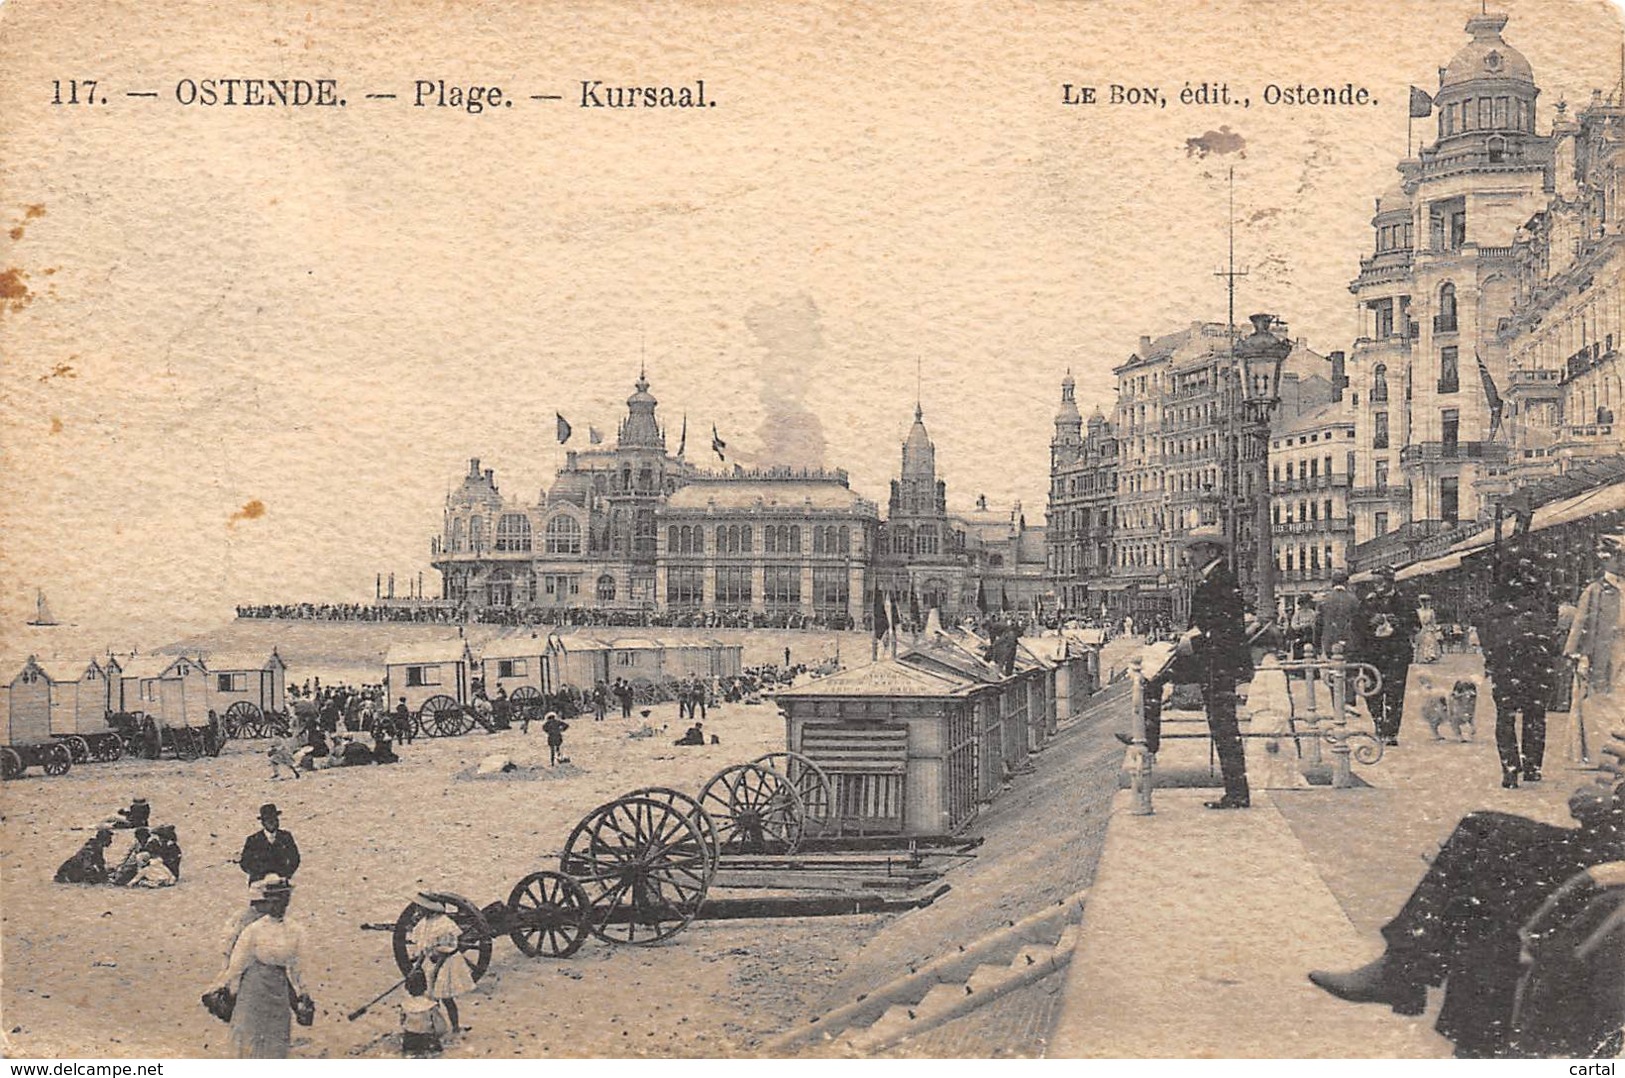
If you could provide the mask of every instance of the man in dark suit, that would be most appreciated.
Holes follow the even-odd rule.
[[[1245,627],[1245,609],[1238,582],[1225,561],[1226,543],[1217,528],[1196,528],[1187,537],[1186,556],[1189,564],[1198,571],[1198,581],[1191,597],[1190,626],[1179,648],[1188,652],[1201,676],[1201,690],[1212,742],[1219,759],[1225,791],[1224,797],[1206,804],[1211,809],[1247,808],[1250,804],[1250,793],[1245,771],[1245,758],[1238,728],[1236,684],[1251,671],[1251,658]]]
[[[1375,585],[1361,603],[1354,644],[1355,658],[1376,667],[1382,679],[1380,701],[1372,699],[1373,715],[1377,735],[1389,746],[1397,746],[1403,712],[1407,678],[1419,622],[1413,605],[1402,598],[1394,586],[1395,575],[1392,568],[1384,566],[1375,570]]]
[[[1224,561],[1228,543],[1217,527],[1203,526],[1189,531],[1185,549],[1186,563],[1197,572],[1190,605],[1190,626],[1178,643],[1177,656],[1167,669],[1148,679],[1145,686],[1145,751],[1155,755],[1160,746],[1161,695],[1165,683],[1199,683],[1211,737],[1220,764],[1225,793],[1220,799],[1205,803],[1210,810],[1249,808],[1250,796],[1236,710],[1236,684],[1251,671],[1251,656],[1246,631],[1244,604],[1236,577]],[[1132,745],[1128,735],[1117,734],[1118,739]]]
[[[1322,599],[1316,615],[1314,634],[1315,646],[1321,656],[1331,656],[1336,646],[1342,646],[1346,657],[1354,632],[1359,610],[1359,600],[1348,588],[1348,573],[1341,571],[1334,575],[1332,588]]]
[[[293,876],[300,864],[300,854],[293,835],[279,827],[280,815],[276,804],[261,805],[259,815],[262,828],[246,838],[239,860],[240,867],[247,873],[250,885],[270,875],[276,875],[285,880]]]

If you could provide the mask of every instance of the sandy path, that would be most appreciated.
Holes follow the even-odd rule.
[[[717,769],[783,746],[783,722],[771,706],[716,708],[706,724],[725,744],[685,750],[669,744],[680,730],[672,704],[652,716],[672,727],[664,737],[630,741],[620,720],[573,722],[566,743],[576,769],[527,782],[456,779],[489,752],[506,752],[522,763],[547,759],[543,738],[514,731],[401,746],[403,762],[395,767],[342,769],[273,783],[258,743],[233,743],[220,758],[191,763],[130,761],[80,767],[61,779],[27,778],[0,786],[0,884],[4,893],[0,997],[8,1056],[206,1056],[223,1054],[226,1028],[201,1009],[197,996],[219,969],[221,928],[244,901],[244,877],[232,860],[264,801],[276,801],[304,856],[291,913],[308,931],[308,981],[320,1005],[316,1025],[296,1032],[296,1056],[393,1055],[394,1008],[386,1005],[353,1024],[342,1016],[397,979],[386,934],[358,931],[362,921],[392,921],[416,889],[451,889],[482,905],[503,897],[526,872],[556,867],[556,852],[585,811],[638,785],[662,784],[693,792]],[[736,1055],[798,1017],[882,919],[866,917],[799,922],[700,923],[657,948],[616,948],[591,940],[571,960],[527,961],[506,938],[496,941],[491,970],[462,1007],[470,1032],[449,1056]],[[53,886],[50,875],[87,835],[68,828],[92,824],[136,796],[150,798],[156,822],[176,823],[185,854],[181,886],[158,892]]]

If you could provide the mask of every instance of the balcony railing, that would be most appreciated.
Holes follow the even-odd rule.
[[[1460,441],[1452,443],[1440,442],[1415,443],[1401,448],[1401,464],[1424,463],[1458,459],[1504,461],[1506,456],[1506,446],[1500,443],[1469,441]]]
[[[1277,535],[1303,535],[1320,533],[1335,534],[1353,531],[1353,522],[1351,518],[1344,517],[1317,520],[1285,522],[1273,524],[1272,532]]]
[[[1329,490],[1349,487],[1349,480],[1347,476],[1335,475],[1322,475],[1286,480],[1273,480],[1271,484],[1272,493],[1286,493]]]
[[[1389,484],[1388,485],[1355,487],[1350,490],[1348,499],[1352,502],[1373,501],[1409,501],[1411,491],[1408,486]]]
[[[1438,334],[1455,333],[1459,332],[1458,318],[1441,315],[1436,315],[1433,319],[1433,333]]]

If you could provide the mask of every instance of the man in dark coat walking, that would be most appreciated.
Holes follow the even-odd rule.
[[[1520,778],[1530,783],[1541,779],[1546,729],[1546,707],[1556,680],[1559,647],[1555,592],[1524,543],[1514,540],[1501,551],[1500,577],[1492,591],[1490,603],[1479,620],[1479,636],[1496,706],[1496,738],[1505,788],[1517,788]],[[1521,744],[1517,724],[1522,717]]]
[[[259,815],[262,828],[246,838],[238,863],[252,884],[269,875],[275,875],[285,880],[293,876],[300,864],[300,853],[292,834],[280,828],[280,815],[276,804],[261,805]]]
[[[1380,697],[1371,701],[1377,735],[1389,746],[1397,746],[1403,711],[1408,671],[1413,655],[1414,637],[1420,625],[1415,610],[1395,589],[1393,569],[1385,566],[1377,569],[1375,584],[1371,592],[1362,599],[1354,643],[1354,658],[1377,668],[1382,680]]]

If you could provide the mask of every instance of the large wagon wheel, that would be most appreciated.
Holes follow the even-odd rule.
[[[802,800],[804,819],[804,832],[814,836],[833,833],[839,829],[839,818],[836,809],[834,785],[830,777],[818,763],[804,754],[793,752],[771,752],[756,758],[752,763],[769,766],[787,776],[795,787]]]
[[[437,695],[426,701],[419,710],[418,717],[419,727],[426,736],[437,737],[459,736],[472,728],[473,722],[463,711],[461,707],[451,696]]]
[[[492,934],[489,926],[480,910],[464,897],[450,892],[424,892],[428,897],[445,902],[451,908],[449,915],[460,930],[457,952],[445,960],[465,963],[473,980],[477,981],[487,971],[492,953]],[[399,969],[405,976],[423,960],[424,954],[411,943],[412,929],[431,912],[413,902],[406,906],[396,921],[392,937],[393,953]]]
[[[676,789],[665,787],[645,787],[628,792],[624,797],[641,797],[669,804],[681,811],[697,824],[705,840],[708,857],[706,879],[708,886],[714,878],[722,845],[721,837],[715,822],[697,799]]]
[[[9,780],[18,778],[23,772],[26,766],[20,754],[10,747],[0,747],[0,779]]]
[[[536,721],[540,720],[546,709],[544,695],[533,686],[521,686],[509,697],[514,719]]]
[[[624,797],[596,808],[573,829],[561,858],[561,871],[582,883],[591,904],[589,931],[606,942],[646,945],[668,938],[685,928],[697,913],[708,889],[709,846],[699,824],[684,810],[671,803],[646,797]]]
[[[58,777],[66,774],[70,771],[73,761],[73,755],[68,746],[59,742],[45,747],[41,755],[41,763],[46,776]]]
[[[256,737],[276,737],[281,738],[289,736],[292,730],[292,724],[289,715],[285,712],[270,711],[263,714],[260,721],[256,726]]]
[[[69,735],[63,738],[63,742],[68,746],[71,754],[71,762],[75,764],[82,764],[91,760],[92,756],[90,744],[84,737],[77,735]]]
[[[630,683],[633,691],[634,703],[640,706],[650,706],[662,701],[656,684],[650,679],[639,676],[632,679]]]
[[[95,744],[95,755],[97,760],[104,762],[116,762],[124,756],[124,745],[123,740],[118,734],[105,734],[98,738]]]
[[[228,707],[223,717],[223,727],[226,738],[249,738],[264,735],[261,708],[249,701],[237,701]]]
[[[183,761],[191,761],[197,759],[201,753],[200,748],[190,728],[181,727],[173,729],[171,736],[176,758]]]
[[[526,876],[515,885],[508,899],[507,907],[514,926],[508,934],[518,949],[528,957],[568,957],[577,951],[589,933],[590,903],[583,887],[569,876],[549,871],[540,871]]]
[[[794,852],[802,836],[805,823],[805,810],[799,793],[792,782],[773,768],[754,763],[732,765],[711,778],[700,793],[700,803],[715,821],[722,841],[721,852]]]

